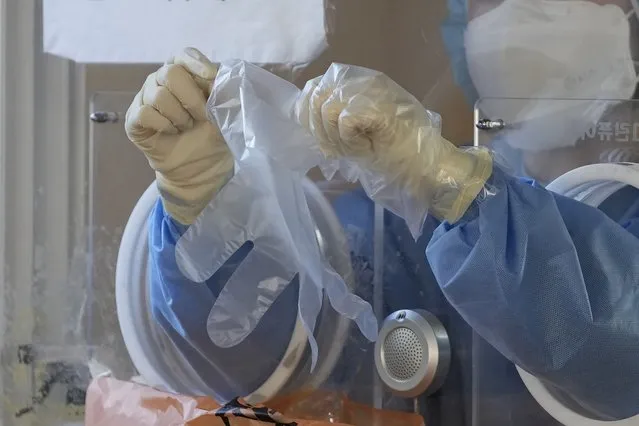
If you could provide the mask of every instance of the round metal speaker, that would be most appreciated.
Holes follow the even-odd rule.
[[[440,388],[444,381],[450,367],[450,345],[447,332],[439,320],[432,314],[424,310],[402,310],[393,313],[385,319],[375,346],[375,363],[378,374],[387,387],[395,394],[407,398],[412,398],[424,393],[431,394]]]

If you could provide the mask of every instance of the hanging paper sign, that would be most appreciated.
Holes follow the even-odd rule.
[[[69,0],[44,0],[44,47],[46,52],[82,63],[163,63],[172,55],[186,47],[196,47],[214,60],[241,59],[256,63],[306,63],[318,56],[326,46],[323,0]]]

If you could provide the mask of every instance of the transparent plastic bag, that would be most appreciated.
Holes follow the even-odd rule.
[[[188,279],[203,283],[223,266],[244,244],[252,244],[252,250],[235,271],[215,302],[207,321],[208,335],[217,346],[227,348],[239,344],[251,333],[280,294],[295,278],[299,279],[298,313],[310,342],[314,367],[318,350],[313,334],[324,290],[332,306],[338,313],[354,320],[364,335],[372,341],[376,339],[377,322],[369,304],[350,293],[342,278],[328,264],[320,252],[313,230],[315,226],[300,184],[303,177],[312,167],[318,166],[329,180],[338,171],[350,181],[358,180],[370,198],[404,218],[414,237],[418,237],[429,209],[437,217],[451,221],[458,220],[477,196],[484,191],[484,185],[492,170],[490,153],[481,149],[460,150],[440,136],[440,116],[426,109],[411,95],[382,73],[355,66],[333,64],[324,76],[314,80],[301,92],[293,85],[252,64],[238,61],[220,66],[208,105],[210,120],[216,120],[236,160],[236,174],[179,240],[176,247],[177,265]],[[325,138],[321,130],[334,135]]]
[[[488,152],[478,148],[460,149],[441,136],[441,116],[423,107],[417,99],[385,74],[378,71],[352,65],[332,64],[324,75],[308,82],[295,105],[295,119],[312,133],[326,159],[320,166],[328,179],[338,170],[346,179],[359,182],[372,200],[404,219],[415,240],[420,236],[427,214],[452,222],[458,221],[481,191],[492,170],[492,159]]]
[[[236,160],[236,174],[179,240],[176,247],[177,264],[186,277],[195,282],[206,282],[244,243],[252,244],[252,249],[234,272],[212,307],[207,324],[208,336],[219,347],[231,347],[240,343],[251,333],[280,294],[296,277],[299,281],[298,315],[304,326],[312,351],[312,369],[317,359],[318,348],[313,335],[317,317],[322,307],[324,290],[333,308],[339,313],[354,320],[366,338],[374,342],[378,333],[377,321],[370,305],[350,292],[342,277],[329,265],[318,244],[314,223],[302,187],[302,178],[309,169],[322,160],[316,142],[288,116],[297,94],[296,87],[255,66],[237,62],[220,69],[209,105],[211,119],[216,119]]]

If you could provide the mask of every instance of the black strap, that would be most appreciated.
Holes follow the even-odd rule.
[[[297,422],[292,422],[287,419],[279,412],[263,407],[254,407],[248,404],[240,402],[239,398],[235,398],[215,411],[214,413],[216,417],[220,417],[226,426],[230,426],[229,418],[233,417],[250,419],[272,424],[279,426],[297,426]]]

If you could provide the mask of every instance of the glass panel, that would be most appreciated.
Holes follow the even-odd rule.
[[[123,126],[124,115],[135,94],[131,93],[98,93],[93,96],[91,104],[91,113],[93,117],[105,115],[109,118],[104,122],[91,121],[90,134],[89,228],[89,242],[92,259],[90,270],[91,293],[87,296],[90,301],[87,307],[88,335],[96,349],[96,360],[104,364],[118,377],[130,377],[134,372],[121,336],[115,301],[115,288],[116,266],[122,236],[130,214],[141,195],[154,180],[154,175],[142,153],[127,139]]]
[[[135,92],[112,92],[110,86],[136,90],[143,84],[146,68],[127,75],[128,66],[87,66],[83,89],[92,92],[89,112],[74,104],[79,121],[94,113],[90,128],[86,207],[87,249],[72,256],[70,282],[33,291],[34,342],[12,342],[10,357],[30,361],[37,351],[37,362],[22,370],[24,388],[38,406],[39,393],[50,377],[73,382],[71,387],[56,387],[56,401],[73,401],[64,406],[79,410],[70,417],[77,420],[87,384],[92,370],[108,369],[117,377],[128,381],[139,375],[146,384],[190,395],[215,395],[214,387],[224,389],[226,399],[260,392],[283,397],[317,386],[326,398],[311,398],[292,406],[286,414],[344,420],[347,408],[342,395],[365,406],[421,414],[429,426],[523,426],[559,424],[533,399],[516,366],[474,331],[444,295],[431,266],[424,254],[434,233],[456,232],[428,217],[421,237],[415,242],[402,218],[376,207],[359,186],[339,177],[329,182],[315,169],[304,193],[317,222],[316,239],[338,272],[352,276],[353,291],[372,304],[378,319],[404,324],[415,318],[418,331],[434,330],[426,345],[404,327],[379,342],[384,351],[375,364],[374,345],[324,303],[315,333],[321,347],[319,368],[311,374],[309,351],[297,320],[296,286],[269,313],[271,320],[252,345],[225,351],[212,345],[206,328],[208,309],[233,271],[224,270],[213,282],[184,284],[172,250],[148,260],[166,247],[161,244],[149,248],[149,235],[163,244],[185,230],[168,216],[151,217],[162,208],[149,161],[124,135],[124,116]],[[334,61],[382,70],[428,108],[442,115],[442,136],[457,145],[479,145],[492,149],[499,167],[512,174],[531,177],[545,185],[578,166],[601,162],[639,162],[639,104],[635,99],[639,39],[635,0],[532,1],[528,0],[408,0],[400,2],[381,0],[325,1],[326,46],[310,64],[264,64],[266,68],[302,87]],[[442,365],[450,351],[450,366],[440,389],[413,397],[382,384],[382,375],[408,386],[415,363],[437,346]],[[34,69],[47,62],[38,45],[32,70],[35,90],[23,98],[39,100],[46,89]],[[550,390],[562,407],[599,420],[603,417],[580,406],[562,391]],[[16,55],[15,63],[32,56],[21,43],[3,50]],[[157,34],[163,30],[151,19],[141,22],[141,33]],[[41,1],[20,12],[19,16],[39,12]],[[208,373],[212,363],[221,365],[219,377]],[[450,347],[446,346],[438,324],[432,314],[446,330]],[[43,108],[39,104],[31,107],[38,123]],[[269,26],[255,18],[267,40]],[[62,335],[53,329],[60,323],[70,333]],[[47,213],[37,205],[36,223]],[[610,212],[608,216],[628,219],[623,212]],[[175,25],[190,24],[184,13]],[[619,192],[628,202],[638,195]],[[614,249],[610,243],[592,256]],[[429,358],[431,377],[439,373]],[[617,359],[592,362],[592,372],[604,362]],[[604,270],[600,282],[616,271]],[[54,310],[68,298],[65,311]],[[268,224],[261,211],[251,212]],[[469,247],[460,244],[455,256]],[[632,299],[621,297],[618,306]],[[44,407],[38,416],[48,418]],[[46,136],[46,127],[35,132]],[[35,264],[40,254],[34,249]]]
[[[475,112],[475,145],[488,147],[495,152],[498,161],[516,175],[530,177],[546,185],[564,173],[584,165],[603,162],[639,162],[639,151],[635,145],[639,140],[639,100],[591,100],[486,98],[477,102]]]

